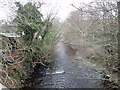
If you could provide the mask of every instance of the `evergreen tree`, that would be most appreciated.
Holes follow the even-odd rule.
[[[22,35],[24,41],[27,45],[31,45],[31,44],[33,41],[34,37],[39,38],[37,37],[42,36],[42,38],[41,42],[43,41],[47,33],[52,25],[50,21],[49,20],[51,19],[44,20],[43,15],[38,9],[39,9],[37,6],[37,5],[30,3],[30,2],[24,5],[22,5],[18,2],[16,2],[16,6],[18,7],[17,14],[17,16],[14,21],[17,23],[18,27],[18,33]],[[24,35],[21,34],[24,33]]]

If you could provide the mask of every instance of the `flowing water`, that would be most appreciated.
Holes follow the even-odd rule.
[[[84,61],[79,61],[74,59],[74,53],[75,51],[70,48],[63,43],[64,42],[59,42],[56,48],[56,55],[52,58],[54,62],[52,65],[52,67],[48,68],[46,72],[42,75],[39,70],[40,66],[36,71],[35,70],[34,77],[32,77],[32,83],[31,87],[38,88],[103,88],[103,84],[101,79],[102,75],[102,74],[95,69],[86,67],[83,62]]]

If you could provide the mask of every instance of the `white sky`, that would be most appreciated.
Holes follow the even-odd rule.
[[[79,3],[82,2],[88,3],[94,0],[40,0],[39,1],[47,3],[42,6],[42,11],[44,14],[47,13],[49,14],[51,12],[52,13],[56,13],[58,11],[57,17],[59,17],[61,21],[64,21],[71,11],[75,10],[75,8],[74,8],[69,4],[75,4],[73,5],[79,6]],[[10,12],[6,9],[9,8],[9,4],[6,8],[6,5],[5,7],[1,7],[3,5],[0,3],[0,16],[0,20],[7,19],[8,19],[9,14],[5,12]],[[15,0],[0,0],[1,3],[2,2],[7,3],[7,1],[12,2],[14,2]],[[29,0],[16,0],[17,1],[19,1],[23,3]],[[38,0],[34,0],[34,1],[38,1]]]
[[[71,11],[76,10],[75,8],[70,5],[71,4],[75,4],[73,5],[79,6],[79,3],[85,2],[86,3],[93,1],[94,0],[47,0],[52,2],[51,3],[55,4],[55,1],[58,6],[57,8],[59,9],[57,10],[56,11],[60,10],[59,11],[57,16],[62,20],[65,20]]]

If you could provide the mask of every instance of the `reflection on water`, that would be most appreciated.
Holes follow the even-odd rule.
[[[61,42],[60,41],[57,45],[56,52],[58,56],[58,57],[63,58],[65,58],[67,56],[65,51],[65,47],[63,43]]]

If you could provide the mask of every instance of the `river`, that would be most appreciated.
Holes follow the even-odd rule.
[[[74,59],[74,50],[73,50],[66,45],[62,42],[59,42],[56,47],[55,53],[56,53],[54,57],[52,58],[54,63],[53,62],[52,67],[48,68],[44,74],[42,75],[40,71],[39,70],[40,67],[35,71],[32,78],[31,87],[38,88],[102,88],[104,87],[103,83],[101,79],[102,78],[102,74],[95,69],[86,67],[84,64],[85,63],[81,60],[78,60],[80,61]]]

